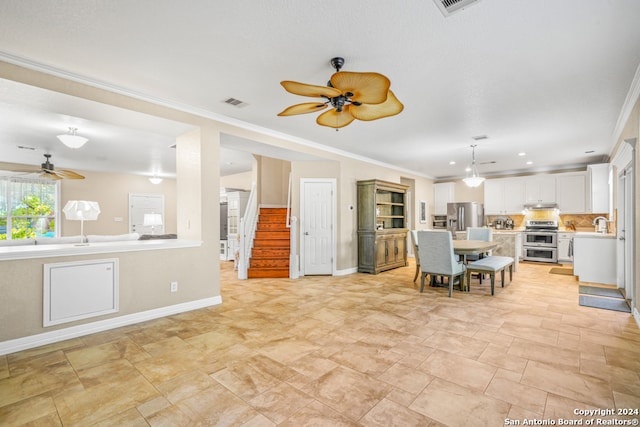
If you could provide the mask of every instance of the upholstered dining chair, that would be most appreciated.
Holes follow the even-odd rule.
[[[413,282],[415,282],[419,274],[420,270],[420,260],[418,243],[417,230],[410,230],[411,241],[413,246],[413,251],[416,264],[416,269],[414,277]]]
[[[468,227],[467,230],[466,239],[469,240],[493,241],[492,229],[487,227]],[[482,257],[479,255],[471,255],[473,254],[465,256],[467,261],[473,261],[477,260]]]
[[[444,276],[448,277],[449,291],[449,297],[452,297],[453,286],[455,278],[459,277],[461,289],[464,289],[465,273],[465,265],[457,261],[454,253],[452,236],[449,231],[419,230],[417,233],[422,272],[420,293],[424,290],[425,279],[427,275],[431,275],[431,282],[437,276]]]

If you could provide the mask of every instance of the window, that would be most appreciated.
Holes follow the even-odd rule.
[[[59,217],[58,209],[59,201],[59,184],[55,181],[44,179],[35,179],[11,177],[0,177],[0,240],[10,240],[40,237],[57,237],[56,225]]]

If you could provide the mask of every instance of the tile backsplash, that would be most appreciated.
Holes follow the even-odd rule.
[[[491,215],[486,217],[486,221],[487,225],[492,224],[495,219],[502,218],[511,218],[514,222],[515,229],[523,229],[525,226],[525,221],[529,219],[553,219],[558,220],[559,230],[569,230],[573,224],[577,231],[594,231],[593,221],[596,217],[603,216],[602,214],[563,214],[559,213],[555,210],[534,210],[522,215]],[[615,232],[615,221],[609,224],[609,232]]]

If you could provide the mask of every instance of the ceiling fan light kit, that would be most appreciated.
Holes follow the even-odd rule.
[[[463,181],[467,186],[472,187],[477,187],[482,184],[485,179],[479,175],[476,165],[475,160],[475,147],[478,145],[471,145],[472,149],[472,164],[469,172],[466,178],[463,179]]]
[[[57,135],[57,138],[65,145],[70,148],[76,149],[82,147],[88,140],[88,138],[83,137],[76,134],[78,128],[70,127],[68,133],[66,134]]]
[[[277,116],[286,116],[310,113],[326,109],[331,105],[332,109],[323,113],[317,117],[316,122],[320,125],[337,129],[346,126],[355,120],[370,121],[399,114],[404,108],[403,104],[398,100],[390,89],[390,80],[382,74],[371,72],[340,72],[345,60],[339,56],[331,59],[330,63],[336,70],[326,86],[311,85],[292,81],[282,81],[281,85],[289,92],[296,95],[323,98],[322,101],[305,103],[293,105],[280,112]]]

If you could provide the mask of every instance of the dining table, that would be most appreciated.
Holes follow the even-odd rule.
[[[466,263],[466,255],[477,255],[484,254],[494,249],[498,246],[497,242],[490,241],[476,240],[453,240],[453,249],[455,254],[461,256],[464,263]]]

